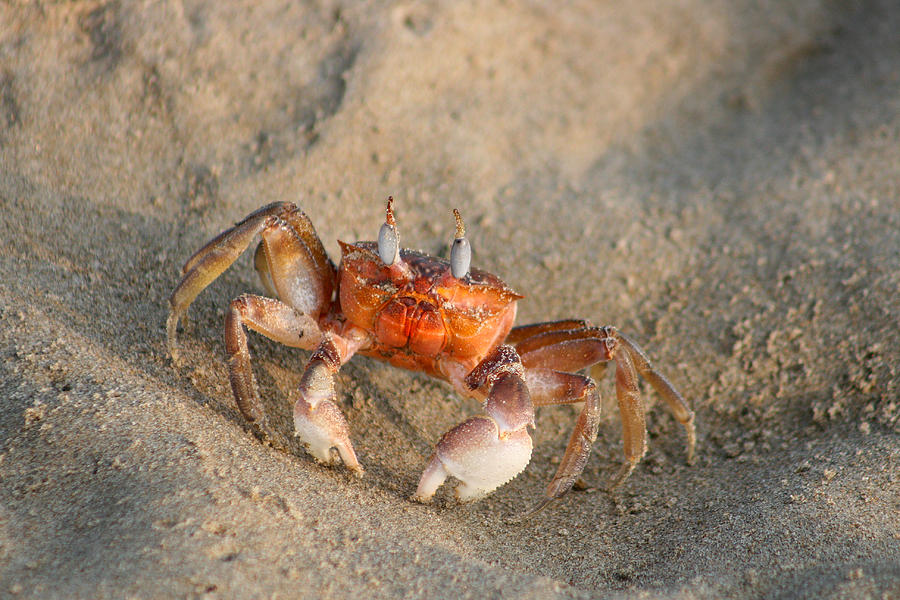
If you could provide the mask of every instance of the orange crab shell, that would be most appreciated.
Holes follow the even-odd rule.
[[[379,259],[376,242],[343,243],[339,241],[342,257],[339,273],[339,297],[342,313],[350,323],[373,333],[375,339],[374,346],[363,353],[388,360],[393,365],[411,369],[422,369],[434,375],[445,376],[438,367],[438,360],[444,356],[459,360],[479,360],[505,339],[515,319],[516,301],[522,297],[493,274],[474,269],[463,279],[453,278],[448,261],[405,249],[400,251],[400,261],[394,265],[386,265]]]

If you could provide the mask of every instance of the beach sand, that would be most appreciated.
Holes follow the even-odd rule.
[[[543,3],[473,2],[117,2],[15,2],[0,7],[0,596],[30,598],[900,598],[900,10],[895,2],[701,0]],[[684,432],[647,385],[649,453],[620,490],[572,493],[526,522],[511,521],[540,497],[562,455],[578,409],[558,406],[538,411],[533,461],[521,475],[483,501],[459,507],[446,485],[431,506],[409,501],[433,445],[443,432],[480,409],[438,381],[357,356],[340,371],[337,389],[366,477],[316,465],[292,436],[289,397],[309,355],[252,335],[251,351],[264,400],[288,453],[259,443],[238,414],[228,383],[221,333],[229,299],[262,289],[246,255],[196,300],[180,338],[182,365],[176,369],[165,354],[167,303],[185,260],[208,239],[266,202],[294,201],[310,216],[333,259],[339,256],[337,240],[375,239],[388,195],[394,196],[403,245],[442,255],[453,236],[453,207],[465,217],[476,266],[497,273],[521,294],[518,323],[577,317],[616,326],[639,342],[695,408],[699,440],[696,465],[685,465]],[[606,412],[584,479],[599,488],[622,463],[622,441],[612,379],[601,382]]]

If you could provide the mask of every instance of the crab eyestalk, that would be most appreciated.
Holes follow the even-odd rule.
[[[385,265],[394,265],[398,263],[400,259],[399,251],[400,247],[399,235],[393,213],[393,198],[391,195],[388,199],[386,211],[386,221],[381,227],[378,238],[378,249],[379,257]]]
[[[471,246],[465,235],[465,227],[458,209],[453,209],[453,213],[456,221],[456,235],[451,247],[450,259],[451,271],[452,276],[457,279],[461,279],[467,276],[469,272],[471,260]]]

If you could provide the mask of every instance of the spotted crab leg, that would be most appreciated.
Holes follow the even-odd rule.
[[[484,414],[469,418],[446,433],[437,444],[412,499],[424,503],[428,503],[449,475],[461,481],[455,489],[455,496],[461,503],[480,499],[519,474],[531,459],[532,441],[527,431],[528,426],[534,426],[534,408],[525,380],[521,362],[513,347],[506,345],[498,348],[473,370],[464,381],[470,390],[489,390],[484,405]]]
[[[676,418],[686,429],[688,462],[693,460],[695,442],[694,415],[681,395],[663,375],[654,369],[646,355],[638,345],[612,327],[594,327],[587,325],[570,328],[577,320],[533,325],[512,330],[510,337],[515,340],[533,394],[548,379],[547,370],[572,373],[593,365],[600,366],[612,360],[616,366],[616,392],[622,420],[625,462],[617,474],[610,480],[609,489],[615,488],[625,480],[646,452],[646,430],[645,409],[639,393],[638,374],[644,377],[664,399]],[[589,403],[588,400],[565,453],[567,457],[574,453],[575,458],[563,461],[546,493],[547,500],[537,508],[568,491],[578,476],[573,466],[583,465],[590,451],[590,444],[584,443],[576,436]],[[549,390],[541,404],[571,402],[574,395],[561,388],[555,392]]]

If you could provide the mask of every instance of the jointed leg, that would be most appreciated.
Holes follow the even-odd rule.
[[[226,331],[225,338],[231,384],[239,408],[246,419],[268,440],[273,437],[260,401],[252,369],[244,326],[286,345],[315,351],[310,358],[297,391],[293,394],[295,435],[301,438],[310,453],[320,462],[331,463],[331,448],[336,447],[343,462],[353,473],[361,476],[363,472],[349,439],[349,425],[338,407],[334,386],[334,375],[356,350],[359,343],[321,330],[312,318],[280,301],[259,296],[243,295],[232,302],[226,317]]]
[[[322,357],[333,358],[337,367],[352,354],[361,343],[323,337],[318,320],[329,308],[335,281],[335,270],[306,215],[291,203],[273,203],[255,212],[208,243],[188,260],[182,270],[184,275],[170,298],[171,310],[167,325],[169,352],[177,360],[176,333],[178,321],[198,294],[236,260],[258,233],[262,240],[255,251],[254,264],[266,289],[281,300],[249,295],[241,296],[232,302],[226,316],[225,340],[231,385],[239,410],[264,438],[273,438],[262,407],[251,365],[245,326],[288,346],[319,350],[313,357],[304,376],[295,413],[295,426],[299,423],[298,433],[314,449],[313,454],[321,458],[327,456],[330,448],[321,449],[322,439],[317,445],[314,433],[334,440],[349,468],[361,472],[346,435],[346,423],[333,402],[333,377],[322,364]]]
[[[685,400],[664,375],[654,368],[646,354],[638,345],[620,332],[618,338],[621,344],[627,349],[636,370],[661,396],[675,417],[685,429],[687,437],[687,464],[692,464],[694,460],[696,437],[694,422],[694,413],[688,406]]]
[[[522,358],[523,365],[527,368],[544,367],[569,372],[576,372],[589,366],[607,361],[610,357],[607,341],[615,338],[617,334],[613,328],[589,326],[583,328],[546,331],[522,340],[516,344],[516,348]]]
[[[588,321],[580,319],[568,319],[566,320],[538,323],[519,326],[512,329],[507,336],[504,342],[518,348],[519,343],[525,339],[534,337],[537,335],[557,331],[568,331],[579,330],[591,327]]]
[[[171,310],[167,323],[168,349],[174,361],[178,358],[176,339],[177,324],[197,295],[228,268],[248,246],[256,234],[263,234],[262,250],[257,250],[256,264],[267,288],[274,288],[282,300],[316,319],[327,309],[334,285],[335,272],[306,215],[290,203],[273,203],[254,212],[232,228],[220,234],[188,259],[182,270],[183,278],[170,297]]]
[[[607,360],[616,363],[616,383],[617,397],[622,418],[624,449],[626,462],[610,483],[610,490],[622,483],[644,455],[646,448],[645,410],[639,394],[638,374],[644,377],[663,398],[676,418],[686,429],[688,462],[693,460],[695,441],[693,414],[680,394],[662,374],[654,369],[646,355],[636,344],[612,327],[597,327],[587,326],[567,329],[576,320],[532,326],[533,335],[520,337],[515,345],[528,372],[549,369],[574,372],[592,366],[592,373],[602,377]]]
[[[225,342],[231,386],[238,406],[243,416],[265,437],[271,439],[271,435],[258,393],[257,385],[252,371],[245,326],[282,344],[312,350],[323,337],[318,324],[309,316],[277,300],[260,296],[242,295],[231,302],[225,321]]]
[[[616,367],[616,392],[621,418],[623,442],[623,449],[625,456],[625,461],[619,471],[609,482],[607,489],[611,490],[619,485],[629,476],[646,452],[646,428],[645,409],[639,391],[637,376],[631,356],[628,352],[622,351],[615,354]]]
[[[598,432],[601,412],[600,394],[594,382],[585,376],[546,369],[537,368],[526,371],[525,378],[533,399],[536,406],[585,402],[569,440],[565,454],[554,477],[546,488],[544,499],[522,516],[528,516],[542,509],[552,501],[565,495],[576,483],[586,464]]]

